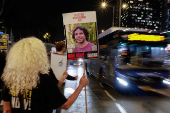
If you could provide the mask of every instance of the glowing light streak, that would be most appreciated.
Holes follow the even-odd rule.
[[[166,38],[164,36],[156,35],[151,35],[139,34],[136,33],[128,35],[128,40],[131,41],[162,41]]]

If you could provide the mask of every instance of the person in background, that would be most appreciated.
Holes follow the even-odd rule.
[[[0,52],[0,77],[2,75],[6,62],[6,54],[2,52]]]
[[[67,55],[65,54],[66,48],[65,43],[62,41],[57,42],[55,43],[57,52],[54,54],[63,55]],[[74,77],[69,75],[68,75],[66,79],[71,80],[77,80],[78,79],[78,75]]]
[[[0,78],[2,74],[6,63],[6,54],[4,52],[0,52]],[[2,95],[3,83],[1,79],[0,80],[0,103],[2,100]],[[2,104],[1,102],[0,105]]]
[[[97,51],[97,46],[94,44],[90,42],[88,42],[89,32],[85,27],[81,26],[77,26],[73,31],[72,37],[77,44],[78,42],[78,45],[73,49],[73,53],[78,52],[84,52]]]
[[[23,111],[26,113],[52,113],[53,108],[54,109],[61,108],[67,110],[74,102],[77,98],[83,88],[83,87],[87,86],[89,82],[87,78],[84,73],[80,80],[79,85],[73,94],[72,94],[66,99],[59,89],[59,88],[54,80],[49,74],[50,65],[49,62],[46,50],[46,48],[41,40],[40,40],[35,37],[28,37],[22,39],[15,44],[13,46],[10,50],[8,54],[6,59],[6,63],[2,77],[1,77],[4,83],[3,94],[3,113],[22,113]]]
[[[57,51],[52,54],[63,55],[67,55],[65,54],[66,50],[66,47],[64,42],[63,41],[59,41],[55,43],[56,47],[55,48],[56,50],[54,51]],[[74,77],[69,75],[69,73],[66,79],[69,80],[77,80],[78,79],[78,75]],[[61,108],[57,109],[56,108],[56,113],[61,113]],[[63,87],[61,88],[60,88],[61,92],[64,92],[64,87]],[[61,87],[62,83],[59,83],[58,87],[60,84],[60,87]],[[57,77],[53,76],[54,79]],[[50,74],[53,75],[55,74]],[[63,80],[63,82],[64,82],[64,81]],[[54,111],[55,113],[55,110]]]

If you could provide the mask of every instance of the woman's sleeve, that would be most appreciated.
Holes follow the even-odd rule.
[[[75,77],[72,76],[68,74],[67,78],[65,79],[70,80],[76,80]]]
[[[46,76],[42,82],[41,82],[43,87],[42,88],[45,94],[46,100],[46,102],[48,102],[50,106],[54,109],[58,108],[64,104],[67,100],[64,95],[60,90],[54,80],[50,77]]]
[[[9,93],[9,89],[8,89],[4,86],[3,85],[2,97],[3,101],[11,101],[11,95]]]

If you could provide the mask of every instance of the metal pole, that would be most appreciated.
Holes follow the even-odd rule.
[[[88,113],[88,112],[87,109],[88,111],[87,106],[87,98],[86,87],[85,88],[85,97],[86,109],[86,113]],[[85,69],[86,69],[84,59],[83,60],[83,69],[84,71],[83,71],[85,75]],[[86,77],[87,77],[87,76],[86,75]]]
[[[119,13],[119,28],[121,25],[121,2],[123,1],[120,0]]]

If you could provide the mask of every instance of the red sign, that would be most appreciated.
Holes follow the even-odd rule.
[[[84,58],[84,53],[73,53],[69,54],[68,52],[68,60],[75,60],[81,58],[85,59]]]
[[[82,59],[83,59],[88,58],[86,59],[91,58],[98,58],[98,53],[94,52],[87,52],[89,53],[85,52],[86,53],[82,52],[84,53],[68,53],[68,55],[67,59],[70,60],[76,60],[81,58]]]
[[[75,13],[73,19],[78,19],[78,22],[81,22],[83,18],[84,19],[87,17],[83,15],[85,14],[83,13],[77,13],[76,15]]]

